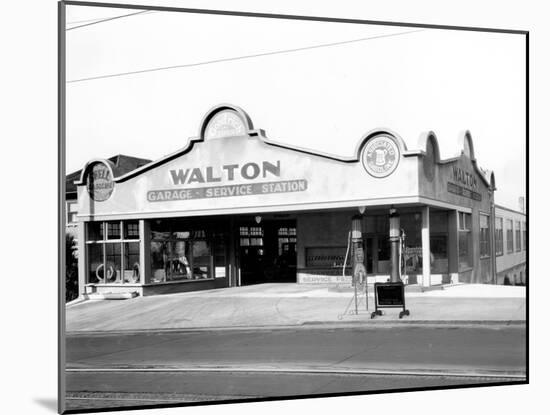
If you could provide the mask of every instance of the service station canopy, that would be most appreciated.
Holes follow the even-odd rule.
[[[186,147],[174,153],[116,178],[109,160],[95,159],[87,163],[78,182],[79,217],[83,220],[99,220],[262,212],[293,211],[398,204],[433,204],[441,206],[470,208],[477,204],[489,203],[489,192],[494,189],[494,175],[478,168],[474,155],[472,138],[468,132],[462,135],[463,145],[457,156],[446,160],[440,160],[437,139],[432,132],[421,135],[417,150],[409,151],[401,137],[387,129],[372,130],[360,138],[353,157],[340,157],[282,144],[267,138],[263,130],[255,129],[249,116],[241,108],[223,103],[211,109],[201,122],[198,137],[191,139]]]

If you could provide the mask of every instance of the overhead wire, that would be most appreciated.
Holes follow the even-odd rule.
[[[83,23],[94,22],[105,19],[104,17],[103,18],[87,19],[85,20],[71,21],[65,23],[68,25]]]
[[[371,40],[420,32],[427,29],[418,29],[411,31],[380,35],[337,42],[323,44],[303,47],[283,50],[273,51],[241,56],[217,59],[199,62],[161,67],[103,75],[77,79],[67,81],[67,83],[73,83],[94,80],[131,75],[140,74],[151,72],[200,66],[219,63],[241,60],[280,54],[293,53],[308,50],[321,48],[338,46],[342,45]]]
[[[92,22],[69,28],[66,28],[66,31],[72,30],[97,24],[122,18],[141,14],[149,13],[152,11],[146,10],[142,11],[141,11],[124,15],[121,15],[103,19],[97,20]]]

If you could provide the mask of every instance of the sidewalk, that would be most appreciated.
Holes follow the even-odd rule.
[[[405,324],[524,324],[526,316],[526,287],[481,285],[456,285],[422,293],[415,290],[406,292],[406,306],[411,313],[400,320],[398,316],[400,309],[384,309],[384,315],[371,319],[370,314],[374,309],[373,289],[369,286],[368,312],[366,308],[364,292],[358,300],[359,313],[355,315],[354,292],[343,286],[339,289],[333,285],[267,284],[136,298],[124,300],[86,301],[68,306],[66,310],[67,332],[150,330],[166,330],[230,328],[273,328],[287,326],[307,326],[352,324],[363,326]]]

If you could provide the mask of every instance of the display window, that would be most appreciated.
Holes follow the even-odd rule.
[[[193,280],[206,280],[216,278],[222,278],[226,276],[225,268],[226,264],[225,243],[223,232],[217,232],[206,229],[195,229],[187,225],[176,222],[162,221],[155,221],[151,226],[151,240],[150,244],[151,256],[151,272],[147,283],[153,284]]]
[[[421,239],[422,217],[420,210],[419,212],[405,213],[400,214],[400,226],[404,233],[403,252],[403,258],[405,270],[405,274],[409,275],[422,273],[422,243]]]
[[[107,222],[89,222],[87,228],[86,246],[88,253],[87,284],[134,284],[140,282],[140,254],[139,223],[135,221],[111,221]],[[124,239],[122,236],[124,229]],[[131,242],[126,240],[131,238]]]

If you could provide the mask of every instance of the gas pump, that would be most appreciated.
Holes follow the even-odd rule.
[[[352,218],[352,230],[351,234],[352,246],[352,255],[353,285],[362,284],[366,279],[366,269],[364,264],[365,260],[362,237],[362,216],[357,215]]]
[[[365,289],[366,309],[368,311],[368,294],[367,273],[365,263],[366,256],[364,251],[362,233],[362,216],[364,209],[360,211],[362,215],[356,215],[352,217],[351,230],[348,234],[348,245],[345,257],[342,272],[344,277],[348,255],[351,247],[352,284],[354,289],[354,296],[350,300],[345,310],[338,318],[341,319],[346,315],[353,300],[355,304],[355,314],[358,315],[358,289],[361,289],[363,284]]]
[[[400,217],[393,205],[390,209],[389,220],[389,238],[391,246],[391,265],[390,282],[400,282],[400,270],[401,266],[400,255],[401,235],[400,224]]]
[[[355,295],[355,304],[356,314],[358,313],[357,304],[357,292],[358,288],[365,284],[365,293],[367,293],[367,274],[365,264],[365,256],[362,237],[362,215],[355,215],[352,219],[351,244],[352,242],[352,279]],[[368,310],[368,302],[366,305]],[[368,301],[368,296],[366,296],[367,300]]]

